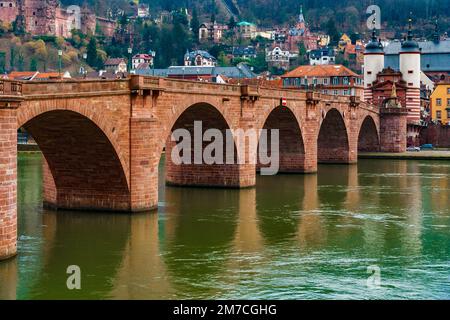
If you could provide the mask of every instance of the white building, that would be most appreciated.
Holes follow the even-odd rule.
[[[197,51],[188,52],[185,54],[184,61],[184,65],[187,66],[212,66],[210,67],[216,66],[217,62],[217,59],[207,52],[202,50],[195,50]]]
[[[123,73],[127,72],[127,64],[125,59],[121,58],[110,58],[106,60],[104,64],[106,71],[109,71],[115,73]]]
[[[149,18],[150,16],[150,9],[148,4],[139,4],[138,7],[137,16],[140,18]]]
[[[267,51],[266,56],[266,62],[268,62],[269,66],[278,68],[286,70],[288,70],[290,65],[290,59],[295,57],[296,55],[291,54],[288,50],[283,50],[279,47],[276,47],[272,50]]]
[[[309,64],[313,66],[316,65],[326,65],[335,64],[335,57],[333,49],[326,48],[322,48],[322,49],[313,50],[309,52]]]
[[[154,65],[153,64],[153,59],[152,55],[146,54],[138,54],[132,57],[132,69],[138,69],[138,67],[142,64],[147,64],[150,66]]]

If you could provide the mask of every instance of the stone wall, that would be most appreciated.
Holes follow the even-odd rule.
[[[423,144],[433,144],[433,146],[440,148],[450,148],[450,126],[443,126],[439,124],[430,124],[427,128],[423,129],[420,134],[420,142],[423,146]]]

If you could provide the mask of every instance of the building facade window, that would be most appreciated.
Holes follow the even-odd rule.
[[[333,85],[338,85],[339,83],[339,78],[338,77],[334,77],[332,81],[333,81]]]
[[[450,98],[448,98],[447,101],[447,107],[450,107]]]
[[[437,98],[436,101],[436,106],[442,106],[442,99],[441,98]]]
[[[348,85],[349,83],[349,78],[348,77],[344,77],[343,79],[343,83],[344,85]]]
[[[442,117],[441,111],[439,110],[437,111],[436,112],[436,117],[437,119],[441,119]]]

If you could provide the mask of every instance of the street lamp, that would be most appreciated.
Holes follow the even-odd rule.
[[[132,65],[132,51],[133,51],[131,47],[128,48],[129,60],[128,64],[129,66],[129,73],[131,73]]]
[[[240,85],[241,83],[241,65],[238,65],[237,68],[238,68],[239,78],[238,84]]]
[[[59,74],[60,79],[61,77],[62,61],[62,59],[63,51],[61,49],[59,50],[58,51],[58,60]]]
[[[82,58],[83,59],[82,62],[82,66],[83,76],[86,77],[87,71],[87,53],[85,53],[87,52],[83,53]]]
[[[156,52],[154,51],[150,51],[150,55],[152,56],[152,72],[154,77],[155,75],[155,64]]]

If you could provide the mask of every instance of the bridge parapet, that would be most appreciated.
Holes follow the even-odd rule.
[[[131,77],[130,85],[132,90],[154,90],[178,93],[195,94],[203,94],[201,93],[228,96],[237,96],[241,94],[240,86],[236,85],[221,84],[175,79],[162,78],[139,76],[136,75]]]
[[[0,95],[7,95],[18,96],[22,95],[22,83],[20,82],[7,80],[3,79],[5,80],[0,80]]]
[[[0,109],[10,108],[14,109],[19,107],[20,104],[23,99],[22,94],[22,83],[17,81],[4,80],[0,80]]]
[[[89,94],[115,92],[122,92],[129,91],[129,81],[126,79],[122,80],[75,80],[53,81],[30,81],[22,83],[22,94],[26,96],[28,95],[32,96],[45,95],[63,95],[68,96],[73,95],[77,96],[85,94]]]

